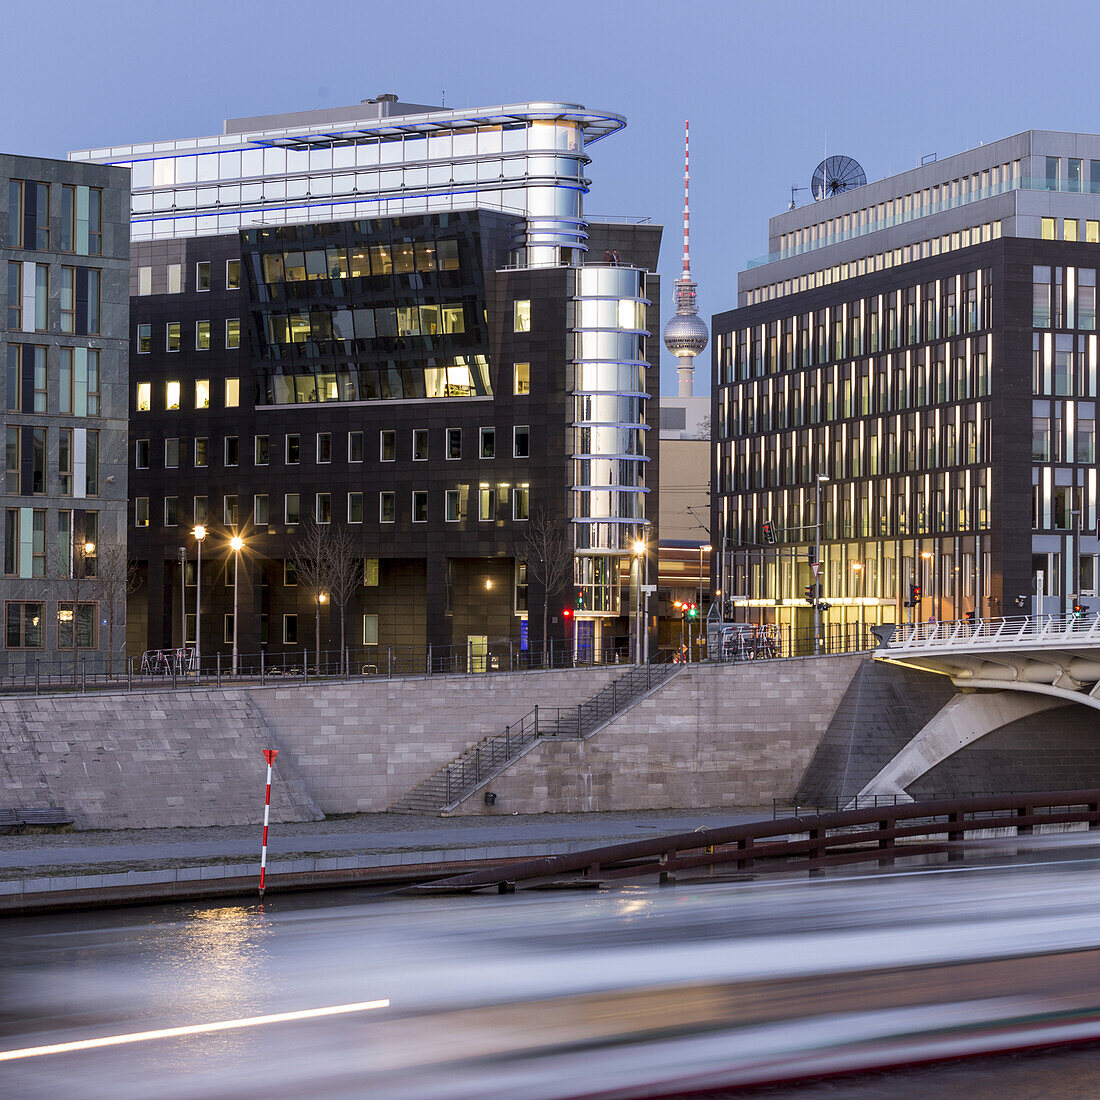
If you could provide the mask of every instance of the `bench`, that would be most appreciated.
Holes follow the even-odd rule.
[[[51,807],[27,808],[12,810],[0,810],[0,829],[10,833],[23,833],[30,829],[71,829],[74,822],[73,816],[60,809]]]

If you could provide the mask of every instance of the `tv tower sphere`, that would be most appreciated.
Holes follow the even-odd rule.
[[[678,391],[680,397],[691,397],[693,392],[694,358],[707,347],[709,333],[706,324],[698,315],[695,292],[697,287],[691,277],[689,254],[689,214],[688,125],[685,121],[684,224],[683,270],[681,278],[675,281],[676,312],[667,323],[663,331],[664,346],[678,359]]]

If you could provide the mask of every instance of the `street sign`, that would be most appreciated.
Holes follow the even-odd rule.
[[[818,576],[821,567],[820,563],[815,562],[811,563],[811,567],[815,581]]]
[[[651,595],[656,593],[657,589],[657,585],[642,585],[639,590],[644,594]]]

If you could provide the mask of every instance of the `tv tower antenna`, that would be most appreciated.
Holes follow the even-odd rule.
[[[663,340],[666,347],[678,359],[678,396],[688,397],[693,396],[694,358],[704,350],[708,341],[708,327],[698,315],[696,303],[696,283],[692,280],[690,268],[689,137],[689,121],[685,121],[683,264],[682,276],[675,282],[676,311],[663,330]]]

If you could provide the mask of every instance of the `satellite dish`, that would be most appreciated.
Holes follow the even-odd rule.
[[[850,156],[834,155],[827,158],[818,165],[812,177],[811,188],[815,200],[820,200],[866,184],[866,176],[860,164]]]

